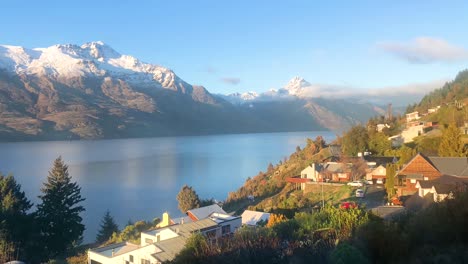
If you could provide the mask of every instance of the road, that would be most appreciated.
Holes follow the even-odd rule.
[[[363,187],[361,187],[365,192],[365,194],[363,198],[355,198],[355,201],[365,206],[369,210],[386,204],[386,193],[385,188],[383,184],[375,184],[373,185],[367,185]]]

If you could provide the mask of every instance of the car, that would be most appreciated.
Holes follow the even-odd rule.
[[[355,181],[347,183],[348,186],[358,187],[362,187],[363,185],[363,183],[359,181]]]
[[[363,198],[364,196],[364,190],[360,189],[357,189],[355,193],[355,196],[359,198]]]
[[[373,185],[373,181],[372,180],[368,180],[365,182],[369,185]]]
[[[341,209],[345,209],[356,208],[359,206],[354,202],[342,202],[340,206]]]
[[[383,184],[383,180],[381,179],[377,179],[376,183],[379,184]]]

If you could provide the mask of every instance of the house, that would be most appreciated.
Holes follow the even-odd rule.
[[[420,119],[419,112],[417,111],[414,112],[406,114],[406,121],[409,122],[416,120],[419,120]]]
[[[378,132],[382,132],[384,128],[389,128],[391,127],[387,124],[377,124],[376,129]]]
[[[364,158],[369,166],[369,170],[366,174],[366,180],[373,180],[374,182],[378,180],[378,179],[382,179],[384,182],[386,178],[386,165],[389,164],[393,164],[397,162],[398,162],[399,158],[395,157],[377,156],[365,156]]]
[[[397,183],[395,187],[397,188],[397,194],[400,196],[415,194],[418,190],[416,185],[418,181],[430,181],[440,177],[440,176],[444,174],[461,177],[468,177],[468,157],[427,157],[419,153],[401,169],[397,173]]]
[[[321,180],[320,172],[323,170],[323,166],[319,164],[312,163],[312,164],[308,166],[304,169],[301,172],[301,178],[304,178],[311,179],[311,181],[316,181],[316,182]]]
[[[270,214],[270,213],[261,212],[246,210],[242,213],[241,218],[242,216],[242,225],[252,226],[256,226],[259,221],[267,222],[269,220]]]
[[[386,167],[382,166],[384,165],[380,165],[376,168],[375,168],[368,173],[366,175],[366,180],[371,180],[375,182],[376,181],[379,179],[381,179],[384,181],[386,178]]]
[[[187,211],[187,215],[192,221],[196,221],[207,218],[208,217],[214,213],[228,214],[219,206],[220,205],[215,204],[207,206],[193,209]]]
[[[412,142],[415,137],[419,136],[424,134],[425,125],[421,124],[417,125],[408,127],[402,131],[400,135],[401,135],[402,138],[404,143]]]
[[[211,239],[215,240],[223,236],[228,235],[236,231],[242,225],[241,217],[214,212],[208,217],[204,219],[183,224],[177,224],[146,231],[140,234],[141,240],[139,245],[126,242],[118,243],[98,248],[92,249],[88,251],[88,264],[127,264],[132,263],[153,264],[157,264],[172,260],[184,247],[187,240],[192,234],[198,232]]]
[[[328,162],[323,166],[322,177],[325,179],[330,179],[333,181],[349,181],[351,177],[351,168],[352,164],[348,163],[336,162]]]
[[[464,126],[460,127],[461,134],[466,135],[468,135],[468,122],[464,122]]]
[[[438,202],[443,200],[448,197],[450,198],[456,190],[461,188],[465,189],[468,185],[468,178],[464,177],[459,177],[447,175],[443,175],[436,179],[429,181],[417,181],[416,187],[418,190],[418,195],[423,198],[428,195],[432,195],[434,202]]]

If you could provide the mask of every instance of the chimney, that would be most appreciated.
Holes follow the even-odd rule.
[[[115,253],[113,248],[112,251],[111,256],[113,257]]]
[[[159,227],[165,227],[170,225],[170,218],[168,213],[166,212],[163,213],[163,218],[160,224],[159,223]]]

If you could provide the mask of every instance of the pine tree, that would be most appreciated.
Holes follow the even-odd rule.
[[[86,210],[79,203],[85,200],[80,193],[80,188],[76,182],[71,182],[71,177],[68,172],[68,166],[63,162],[61,156],[54,161],[53,169],[49,172],[47,180],[41,190],[42,194],[38,197],[42,200],[38,207],[37,214],[41,227],[41,231],[46,252],[49,254],[49,257],[55,257],[65,252],[81,241],[84,227],[80,213]]]
[[[18,255],[24,258],[26,249],[26,245],[33,233],[38,233],[38,230],[35,230],[32,221],[33,219],[31,214],[28,214],[28,210],[33,206],[26,197],[25,193],[21,190],[21,185],[17,183],[12,175],[4,176],[0,173],[0,259],[1,263],[13,260],[18,257]]]
[[[444,157],[466,157],[468,154],[463,142],[460,130],[456,126],[453,122],[447,128],[443,130],[442,137],[439,147],[438,152],[439,156]]]
[[[110,214],[109,209],[105,214],[101,222],[100,229],[97,234],[96,241],[98,243],[102,243],[106,241],[110,238],[111,238],[113,233],[116,232],[117,234],[118,230],[119,232],[118,227],[113,218]]]
[[[180,212],[185,213],[189,210],[194,208],[198,208],[200,205],[200,200],[193,188],[186,185],[184,185],[180,191],[177,196],[178,204],[178,208],[182,211]]]

